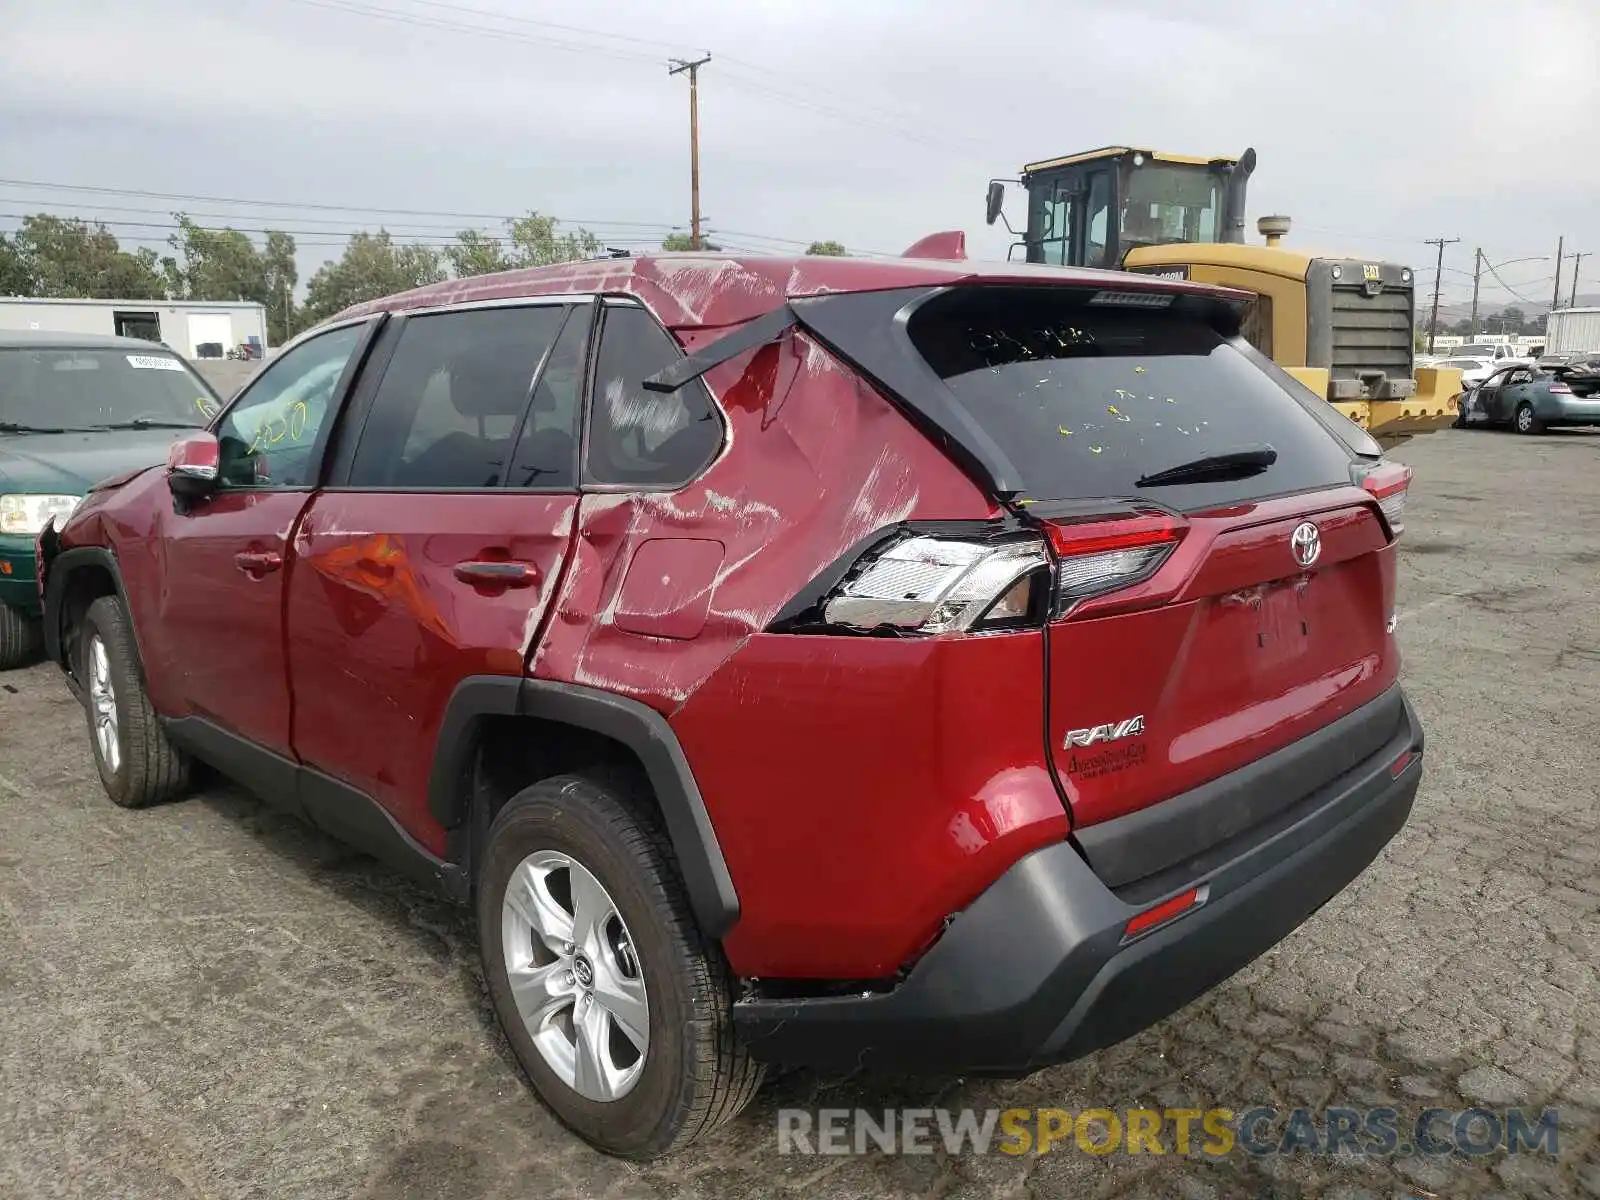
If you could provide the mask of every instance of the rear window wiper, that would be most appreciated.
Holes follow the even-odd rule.
[[[1141,477],[1136,482],[1136,486],[1149,487],[1201,481],[1221,481],[1244,478],[1267,470],[1278,458],[1277,450],[1268,445],[1255,445],[1203,456]]]
[[[106,423],[95,427],[106,430],[139,429],[199,429],[205,427],[188,422],[179,422],[145,418],[138,418],[130,420]]]
[[[0,433],[42,433],[49,434],[69,432],[80,432],[84,430],[75,428],[52,426],[42,426],[6,421],[0,421]]]

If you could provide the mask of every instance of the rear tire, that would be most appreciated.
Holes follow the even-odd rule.
[[[732,978],[717,946],[704,941],[689,910],[670,844],[660,830],[648,797],[634,782],[610,775],[563,775],[532,785],[508,801],[492,823],[477,881],[476,904],[481,953],[491,1000],[510,1045],[538,1095],[564,1124],[603,1152],[647,1161],[678,1149],[737,1115],[755,1094],[765,1072],[736,1040],[731,1018]]]
[[[187,787],[190,775],[190,759],[169,743],[145,691],[138,666],[129,620],[119,598],[107,595],[92,602],[85,615],[78,643],[81,651],[77,674],[83,685],[91,746],[105,791],[113,802],[125,808],[139,808],[177,796]]]
[[[1514,427],[1518,433],[1526,435],[1536,435],[1544,432],[1544,424],[1537,418],[1530,403],[1524,402],[1517,409],[1514,418]]]
[[[0,670],[10,669],[28,664],[40,654],[42,640],[42,627],[39,621],[10,606],[0,604]]]

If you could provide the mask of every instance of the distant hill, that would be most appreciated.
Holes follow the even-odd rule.
[[[1514,307],[1521,309],[1530,319],[1546,313],[1550,307],[1548,300],[1538,303],[1526,303],[1514,301],[1481,301],[1479,307],[1479,318],[1484,319],[1496,316],[1505,308]],[[1452,323],[1471,316],[1471,302],[1440,302],[1439,315],[1441,324]],[[1431,312],[1431,289],[1417,293],[1417,310],[1420,316]],[[1577,307],[1600,307],[1600,293],[1578,293]],[[1560,307],[1569,307],[1565,296]]]

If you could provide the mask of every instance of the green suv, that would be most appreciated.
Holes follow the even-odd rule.
[[[165,460],[168,444],[181,432],[205,426],[221,405],[210,386],[167,347],[128,338],[30,331],[0,331],[0,670],[27,663],[40,649],[39,600],[35,579],[34,548],[36,536],[53,516],[60,525],[97,482],[153,466]]]

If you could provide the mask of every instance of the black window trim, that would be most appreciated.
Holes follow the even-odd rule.
[[[229,416],[255,389],[270,367],[281,361],[291,352],[319,338],[353,327],[363,328],[329,399],[328,416],[319,430],[307,462],[306,478],[311,482],[294,485],[247,485],[229,484],[222,479],[220,470],[215,493],[284,493],[317,491],[324,471],[326,454],[334,428],[340,424],[355,383],[363,369],[365,360],[387,318],[387,314],[379,313],[318,326],[297,336],[279,350],[245,386],[227,403],[206,428],[214,437]]]
[[[696,385],[703,389],[719,427],[717,450],[691,475],[680,482],[643,484],[634,482],[604,483],[590,481],[588,473],[588,462],[596,377],[601,343],[604,333],[606,309],[639,309],[663,332],[678,354],[678,362],[688,356],[680,341],[646,304],[633,295],[601,294],[596,319],[591,326],[588,362],[585,379],[578,490],[583,494],[671,494],[691,486],[700,480],[722,460],[730,445],[730,424],[717,397],[698,375],[684,382],[683,386]],[[665,400],[670,393],[662,394],[647,388],[647,393]]]
[[[507,485],[519,435],[529,415],[532,401],[561,333],[576,309],[594,301],[594,294],[564,293],[548,295],[501,298],[400,310],[392,314],[389,325],[393,332],[361,383],[359,399],[351,406],[350,421],[353,435],[338,448],[337,464],[321,490],[332,492],[366,494],[480,494],[577,495],[576,483],[530,487],[511,487]],[[400,341],[407,321],[412,318],[454,314],[479,310],[560,306],[566,310],[550,346],[546,348],[534,370],[513,435],[507,467],[501,482],[492,486],[450,486],[354,485],[349,478],[374,403]],[[581,411],[584,396],[578,397]]]

